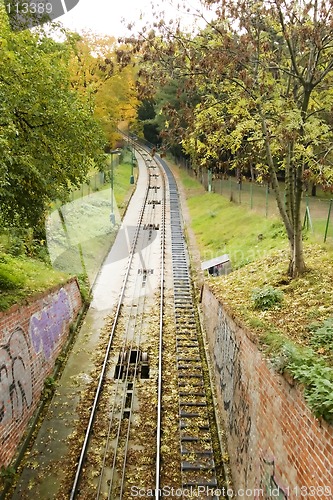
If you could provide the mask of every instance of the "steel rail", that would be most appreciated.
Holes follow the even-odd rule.
[[[121,476],[119,498],[122,499],[125,480],[125,476],[127,456],[129,442],[130,438],[131,422],[131,418],[128,418],[127,430],[124,447],[124,455]],[[108,494],[108,499],[112,498],[111,497],[117,459],[117,454],[119,446],[122,423],[122,419],[119,419],[116,442],[114,457],[112,467],[112,476],[109,483]],[[136,359],[134,365],[133,386],[132,390],[134,395],[134,391],[136,384],[136,376],[138,371],[139,361],[139,350],[141,338],[141,328],[140,333],[136,342],[137,348]],[[146,298],[146,294],[142,297],[141,304],[142,310],[140,314],[137,312],[135,316],[135,320],[140,316],[142,328],[143,316]],[[121,411],[123,413],[125,406],[127,394],[126,388],[124,390]],[[128,372],[130,364],[130,357],[128,360],[127,369],[125,379],[125,385],[127,384],[128,378]],[[134,402],[134,398],[132,396],[130,410],[130,415],[132,410]],[[134,335],[132,341],[130,348],[131,351],[135,341]],[[145,211],[148,206],[146,204]],[[151,250],[149,246],[149,251]]]
[[[159,335],[159,346],[158,353],[159,351],[158,370],[158,384],[157,407],[158,412],[157,419],[157,436],[159,436],[159,441],[160,443],[161,415],[161,399],[162,361],[162,343],[163,321],[164,286],[164,260],[165,238],[165,180],[163,176],[161,176],[162,182],[162,189],[163,193],[161,233],[161,246],[160,281],[160,294]],[[124,461],[122,475],[120,495],[120,499],[122,499],[123,491],[125,480],[125,476],[127,453],[127,449],[129,441],[130,423],[130,419],[129,422],[126,443],[126,447],[124,455]],[[156,468],[160,463],[160,445],[156,447],[158,451],[156,454]],[[159,491],[159,483],[160,473],[156,474],[157,479],[156,480],[155,491]],[[133,392],[134,390],[136,377],[134,377]],[[132,407],[134,403],[134,399],[132,397],[131,406]],[[161,172],[162,174],[162,170],[159,166]],[[150,179],[149,184],[150,186]]]
[[[117,397],[119,393],[120,373],[122,372],[119,372],[116,382],[113,404],[110,417],[109,418],[109,424],[107,432],[107,439],[104,448],[103,460],[101,466],[101,473],[99,478],[96,496],[96,500],[99,498],[102,486],[104,474],[103,473],[106,467],[106,459],[108,452],[110,449],[110,442],[111,430],[113,422],[115,409],[117,405]],[[112,489],[113,483],[115,465],[116,465],[118,445],[119,443],[122,420],[119,419],[117,435],[115,445],[112,446],[116,451],[114,457],[112,467],[112,476],[109,482],[109,496]],[[128,357],[126,364],[126,368],[125,381],[122,379],[124,386],[122,394],[122,402],[120,412],[122,414],[125,408],[127,393],[126,384],[128,383],[130,364],[130,357]],[[129,323],[127,324],[127,331],[122,343],[126,344],[128,336]],[[138,356],[136,356],[135,367],[135,375],[137,372],[138,365],[139,361]],[[129,350],[131,353],[134,343],[134,335]],[[132,391],[134,395],[135,383],[135,377],[134,375]],[[135,321],[139,317],[138,310],[136,308]],[[143,309],[141,314],[143,314],[145,297],[143,299]],[[141,334],[140,335],[137,348],[139,351],[139,346]],[[130,424],[130,420],[129,418],[128,433],[129,435]],[[145,204],[144,213],[148,205]],[[131,410],[133,403],[133,397],[131,403]],[[126,442],[126,449],[127,451],[128,442]],[[126,461],[126,455],[123,460]],[[125,469],[125,463],[122,468]],[[128,316],[132,316],[130,312]],[[139,242],[136,242],[135,249],[137,244]],[[142,324],[142,317],[141,322]]]
[[[166,209],[166,175],[163,167],[159,160],[154,157],[155,163],[162,175],[161,176],[163,187],[162,210],[161,233],[161,266],[160,289],[160,303],[159,326],[159,346],[158,350],[159,354],[158,365],[157,395],[156,446],[155,486],[155,499],[158,500],[160,497],[161,452],[160,451],[161,447],[162,419],[162,381],[163,341],[164,308],[164,296],[165,280],[164,276],[165,266],[165,251],[166,229],[165,221]],[[141,146],[141,148],[149,155],[149,150]]]
[[[107,346],[101,372],[99,378],[98,385],[96,390],[93,404],[81,451],[77,467],[75,476],[70,495],[70,500],[74,500],[78,486],[88,445],[89,440],[97,408],[98,403],[102,389],[103,382],[108,362],[113,339],[120,313],[126,288],[127,280],[129,275],[134,254],[135,254],[135,248],[142,221],[143,215],[149,192],[149,186],[147,186],[143,205],[141,208],[136,228],[132,242],[132,246],[130,252],[126,271],[120,295],[118,302],[114,321]]]

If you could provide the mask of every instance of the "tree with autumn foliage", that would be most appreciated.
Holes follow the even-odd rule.
[[[71,64],[71,85],[81,96],[103,128],[108,143],[114,146],[120,137],[117,129],[120,122],[131,123],[136,119],[138,102],[136,96],[135,82],[136,74],[136,67],[120,64],[118,53],[121,49],[115,38],[106,36],[102,37],[88,32],[82,35],[74,34],[68,35],[67,42],[71,47],[72,51]]]
[[[216,16],[204,30],[192,37],[159,22],[156,32],[143,33],[140,41],[144,62],[141,72],[142,86],[151,89],[155,80],[158,87],[168,84],[168,78],[181,82],[181,92],[188,94],[188,99],[183,99],[182,112],[164,106],[166,130],[172,128],[185,114],[187,127],[176,127],[176,131],[185,151],[204,169],[227,155],[231,166],[241,168],[250,162],[258,175],[271,182],[290,245],[290,259],[289,274],[294,278],[305,271],[302,237],[301,202],[305,186],[310,179],[329,187],[333,184],[332,153],[332,129],[329,117],[332,107],[333,35],[333,3],[319,0],[309,1],[273,0],[266,2],[256,2],[252,0],[219,1],[209,0],[208,4],[217,5]],[[283,172],[286,184],[282,190],[278,181],[279,170]],[[193,107],[193,95],[198,101]]]

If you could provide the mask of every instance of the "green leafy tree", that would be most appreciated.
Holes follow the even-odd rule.
[[[1,217],[4,224],[32,227],[36,234],[43,234],[45,216],[51,202],[57,199],[66,200],[71,189],[81,184],[92,165],[102,161],[101,148],[105,140],[90,111],[82,102],[71,88],[68,69],[69,53],[66,44],[56,42],[41,32],[33,33],[27,30],[15,33],[11,32],[8,26],[6,17],[2,9],[0,13],[1,34],[0,39],[2,54],[0,62],[0,105],[1,109],[0,130],[0,197]]]
[[[138,43],[143,53],[142,86],[151,92],[154,82],[158,82],[159,88],[169,84],[170,78],[182,83],[182,92],[189,97],[178,102],[182,110],[164,106],[163,110],[170,118],[165,120],[166,128],[172,127],[181,116],[186,116],[187,127],[176,129],[184,148],[201,167],[205,168],[227,156],[229,164],[235,168],[249,167],[256,170],[256,174],[271,183],[290,244],[290,275],[295,277],[305,270],[302,239],[301,202],[304,189],[310,178],[330,188],[333,182],[332,155],[332,128],[328,117],[331,112],[333,56],[332,3],[321,0],[309,1],[273,0],[269,2],[258,2],[251,0],[225,0],[221,2],[210,0],[208,4],[217,5],[216,18],[195,36],[182,33],[178,28],[172,30],[161,21],[156,27],[158,33],[145,31]],[[283,173],[285,185],[282,191],[278,181],[279,171]],[[192,99],[196,94],[198,102]]]

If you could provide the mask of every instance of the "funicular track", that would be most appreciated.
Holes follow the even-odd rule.
[[[185,489],[202,487],[201,491],[208,491],[218,487],[209,417],[198,335],[198,327],[189,266],[189,260],[182,222],[178,191],[174,176],[164,161],[161,161],[168,179],[170,198],[172,265],[174,289],[174,306],[176,329],[176,337],[179,409],[179,435],[180,443],[182,488]],[[201,498],[205,498],[204,493]]]
[[[159,308],[158,317],[161,325],[162,319],[163,295],[165,189],[163,176],[155,171],[156,167],[147,151],[136,148],[146,165],[148,173],[147,187],[142,206],[138,213],[138,220],[129,255],[128,262],[108,342],[96,392],[70,496],[71,499],[91,497],[116,499],[125,497],[125,485],[130,451],[135,445],[141,453],[146,453],[141,446],[131,444],[136,408],[138,404],[137,387],[144,379],[149,379],[150,363],[149,354],[146,349],[147,343],[147,315],[151,314],[152,307],[151,289],[155,290],[153,301],[156,309],[156,302]],[[97,434],[101,437],[99,451],[98,470],[92,470],[90,456],[95,453],[92,446]],[[159,263],[158,268],[152,266],[151,262]],[[102,420],[105,427],[99,427]],[[162,325],[157,331],[162,333]],[[156,344],[158,344],[158,335],[156,335]],[[153,443],[153,449],[159,446]],[[95,460],[93,469],[97,469]],[[150,285],[153,280],[156,286]]]
[[[163,417],[163,384],[162,380],[163,358],[163,344],[165,251],[172,251],[172,269],[167,270],[173,281],[174,316],[176,337],[176,357],[178,396],[174,402],[178,409],[179,446],[181,489],[214,488],[218,486],[201,355],[187,249],[183,229],[177,185],[172,173],[165,162],[158,157],[152,158],[148,149],[135,144],[136,151],[145,162],[148,172],[148,181],[143,205],[140,210],[127,268],[106,350],[98,385],[71,492],[70,498],[86,498],[87,492],[81,487],[88,468],[87,461],[90,451],[90,443],[100,433],[102,437],[99,465],[99,470],[89,470],[90,478],[94,478],[94,495],[89,494],[89,498],[106,498],[114,500],[131,497],[128,492],[128,470],[133,470],[133,463],[127,458],[133,449],[143,455],[153,448],[154,456],[154,474],[153,484],[147,471],[147,478],[154,489],[156,499],[163,497],[163,480],[161,476],[161,462],[169,460],[161,452],[161,441]],[[138,393],[142,379],[149,378],[149,369],[155,374],[152,382],[156,400],[154,431],[143,446],[131,441],[135,425],[137,408],[140,404]],[[146,297],[145,291],[153,278],[155,282],[155,306],[158,302],[158,313],[155,318],[155,328],[148,339],[145,330],[146,316],[152,313],[151,303]],[[159,246],[158,270],[149,267],[153,245],[147,244],[157,234],[154,250]],[[95,422],[106,418],[99,416],[101,411],[107,414],[107,428],[101,432],[95,429]],[[147,349],[149,342],[156,347],[151,349],[157,354],[154,367]],[[106,401],[101,406],[102,392],[107,392]],[[170,226],[166,229],[166,212]],[[171,235],[171,243],[166,241]],[[207,498],[203,493],[199,498]]]

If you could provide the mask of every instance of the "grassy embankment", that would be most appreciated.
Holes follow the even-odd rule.
[[[201,260],[207,260],[225,253],[229,254],[234,271],[226,277],[207,278],[215,293],[238,319],[239,323],[250,329],[259,346],[271,360],[279,372],[288,372],[305,387],[305,397],[315,414],[333,422],[333,250],[332,245],[320,243],[314,236],[307,234],[304,242],[307,271],[303,276],[292,280],[287,275],[289,248],[283,225],[278,218],[266,218],[229,201],[229,199],[218,194],[205,192],[200,184],[185,173],[178,170],[185,191],[192,227],[201,256]]]
[[[64,282],[72,275],[79,274],[82,279],[85,271],[90,271],[92,276],[97,272],[116,235],[116,230],[111,230],[110,219],[110,182],[94,191],[94,184],[89,189],[89,197],[87,187],[72,194],[72,203],[68,204],[65,214],[65,225],[60,223],[58,217],[51,241],[56,242],[56,252],[58,256],[52,264],[26,255],[27,248],[24,241],[14,241],[6,234],[0,234],[0,311],[4,311],[16,303],[22,303],[29,297]],[[128,199],[134,187],[129,184],[130,172],[130,167],[128,163],[123,163],[114,168],[114,190],[116,202],[115,208],[118,223],[126,208]]]

